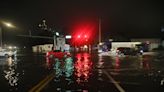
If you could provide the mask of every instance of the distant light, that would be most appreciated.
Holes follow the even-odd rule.
[[[77,38],[80,38],[81,36],[79,34]]]
[[[150,44],[150,42],[148,41],[146,41],[146,44]]]
[[[7,47],[10,49],[12,49],[12,46]]]
[[[60,33],[56,32],[56,35],[59,36],[59,34]]]
[[[86,45],[84,45],[84,48],[88,48],[88,46]]]
[[[100,42],[99,45],[103,45],[104,44]]]
[[[65,38],[67,39],[71,39],[73,37],[70,35],[66,35]]]
[[[110,39],[108,40],[112,42],[113,40],[114,39]]]
[[[41,27],[43,25],[40,24],[37,26]]]
[[[140,50],[140,53],[143,53],[143,50]]]
[[[87,38],[87,35],[83,36],[86,38]]]
[[[18,47],[14,46],[14,50],[15,49]]]

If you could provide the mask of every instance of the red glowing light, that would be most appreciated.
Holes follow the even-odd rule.
[[[78,78],[77,82],[80,78],[81,81],[84,80],[82,81],[87,81],[91,73],[92,67],[92,61],[91,63],[89,56],[90,58],[90,55],[86,53],[82,54],[77,54],[77,60],[75,64],[75,72],[76,70],[75,74]],[[85,80],[81,79],[81,78],[82,76],[84,79]],[[82,58],[84,59],[81,59]]]
[[[85,38],[87,38],[87,35],[84,35]]]
[[[82,36],[78,35],[77,38],[80,38]]]

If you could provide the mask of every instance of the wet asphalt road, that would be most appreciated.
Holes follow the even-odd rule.
[[[38,91],[45,92],[144,92],[142,91],[149,92],[163,92],[163,86],[160,85],[163,77],[164,79],[164,58],[162,53],[155,55],[131,56],[104,56],[96,54],[77,53],[73,59],[69,59],[65,61],[60,62],[53,59],[48,59],[43,55],[39,55],[29,54],[19,55],[14,58],[6,58],[0,57],[0,91],[5,92],[11,92],[9,91],[16,92],[14,91],[23,92],[40,92]]]

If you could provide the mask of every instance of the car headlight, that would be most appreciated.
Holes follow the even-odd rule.
[[[143,53],[143,50],[140,50],[140,53]]]

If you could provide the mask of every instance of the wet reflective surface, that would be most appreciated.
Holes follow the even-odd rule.
[[[33,87],[36,83],[43,79],[45,76],[49,74],[51,70],[48,70],[48,69],[45,62],[45,57],[41,56],[28,55],[24,56],[20,56],[13,58],[9,57],[11,58],[0,57],[0,90],[5,91],[3,92],[14,91],[26,91]]]
[[[51,59],[47,58],[43,55],[36,55],[32,54],[30,55],[18,56],[14,58],[6,58],[0,57],[0,90],[5,92],[6,91],[16,91],[25,92],[29,91],[32,92],[36,91],[49,92],[55,91],[56,92],[114,92],[118,92],[121,90],[128,92],[148,91],[149,92],[162,92],[163,88],[164,80],[164,60],[162,56],[163,54],[159,53],[155,55],[131,56],[126,56],[122,57],[118,56],[107,56],[99,55],[96,53],[76,53],[76,55],[62,60],[56,59]]]
[[[89,78],[92,72],[92,62],[90,58],[91,57],[90,54],[86,53],[82,53],[84,54],[77,54],[76,59],[77,57],[77,61],[75,63],[75,75],[77,79],[76,80],[78,83],[79,85],[79,83],[88,82],[88,78]]]
[[[7,67],[4,71],[4,75],[6,76],[4,76],[8,82],[10,86],[17,86],[18,84],[19,76],[19,72],[18,74],[16,70],[17,66],[17,62],[16,58],[12,59],[11,57],[7,59],[8,70]]]

